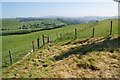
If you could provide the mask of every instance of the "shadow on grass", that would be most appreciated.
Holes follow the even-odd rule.
[[[2,69],[7,67],[9,66],[2,66]]]
[[[61,60],[68,57],[72,54],[77,54],[84,55],[89,52],[98,51],[96,52],[100,51],[98,52],[104,51],[108,51],[112,53],[116,50],[118,50],[118,43],[119,45],[118,40],[120,40],[120,37],[113,39],[110,38],[112,37],[107,37],[99,39],[94,42],[92,42],[88,44],[83,45],[78,47],[72,48],[67,52],[55,57],[54,56],[55,60]],[[90,39],[91,38],[88,39],[74,43],[75,44],[80,44],[81,42],[81,44],[89,41]]]

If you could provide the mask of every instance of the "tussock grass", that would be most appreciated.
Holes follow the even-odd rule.
[[[119,47],[115,47],[117,44],[116,40],[119,39],[119,36],[111,36],[108,41],[108,38],[109,37],[102,37],[87,39],[82,39],[84,40],[79,39],[74,41],[71,41],[66,43],[64,42],[53,45],[49,45],[51,44],[45,46],[41,49],[34,52],[27,57],[20,61],[4,69],[3,70],[3,78],[118,78],[119,76],[119,70],[118,61],[119,57],[118,52]],[[107,43],[106,42],[104,43],[109,44],[109,45],[106,49],[106,45],[101,47],[99,46],[98,45],[102,45],[99,43],[101,43],[107,40]],[[84,47],[85,45],[89,45],[91,44],[94,43],[92,46],[91,51],[86,50],[89,48]],[[105,46],[105,50],[103,49],[100,51],[98,51],[100,47],[101,48],[104,48]],[[109,51],[109,47],[114,50],[113,52]],[[83,53],[83,48],[85,52],[86,51],[86,54]],[[81,47],[82,49],[79,48]],[[74,47],[73,45],[74,43]],[[56,58],[57,56],[57,60]],[[112,44],[113,43],[115,44]],[[97,44],[97,47],[96,45]],[[113,47],[115,48],[112,48]]]

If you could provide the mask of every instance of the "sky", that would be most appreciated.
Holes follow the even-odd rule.
[[[90,0],[85,2],[81,1],[82,2],[72,2],[72,0],[71,1],[71,2],[42,2],[43,1],[39,2],[30,2],[32,1],[26,2],[14,2],[14,0],[10,2],[8,2],[4,0],[2,3],[2,16],[3,18],[7,18],[24,17],[34,17],[51,16],[57,16],[70,17],[74,17],[91,16],[117,16],[118,14],[118,3],[109,0],[109,3],[108,0],[104,0],[103,2],[99,2],[92,0],[90,3]]]
[[[113,2],[113,0],[0,0],[3,2]]]

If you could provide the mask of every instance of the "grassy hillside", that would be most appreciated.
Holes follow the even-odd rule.
[[[48,26],[50,27],[54,27],[54,25],[57,26],[62,25],[66,25],[66,23],[64,23],[59,20],[43,21],[39,20],[41,21],[30,21],[24,22],[14,19],[2,19],[2,28],[5,29],[14,30],[12,31],[17,30],[19,30],[20,27],[23,27],[24,24],[28,29],[29,26],[29,28],[34,25],[37,24],[39,24],[39,28],[49,27],[46,25],[50,24],[52,24]],[[43,22],[44,25],[42,25]]]
[[[20,24],[19,21],[18,21],[14,19],[3,19],[2,22],[2,28],[13,29],[17,29],[19,27],[16,27]]]
[[[16,25],[20,22],[14,19],[3,19],[2,22],[2,26],[11,26]]]
[[[13,61],[15,62],[23,58],[26,54],[32,50],[32,47],[31,42],[34,41],[35,41],[35,48],[37,48],[37,46],[36,46],[38,35],[41,39],[41,36],[42,34],[51,36],[50,37],[50,40],[53,42],[58,42],[60,41],[59,38],[57,40],[57,36],[58,38],[60,33],[61,34],[64,36],[62,41],[65,42],[63,41],[73,40],[74,38],[74,30],[76,27],[78,34],[77,33],[78,37],[78,38],[82,39],[83,38],[87,38],[91,37],[92,33],[92,27],[95,27],[95,37],[102,36],[107,36],[109,35],[110,23],[111,20],[109,18],[108,20],[100,21],[97,23],[96,22],[84,24],[80,24],[68,26],[62,28],[51,30],[41,31],[28,34],[21,35],[17,35],[3,36],[2,39],[3,42],[2,43],[3,47],[2,45],[2,51],[3,55],[2,53],[3,61],[3,67],[8,66],[9,64],[9,55],[8,51],[11,50],[13,55]],[[111,35],[117,35],[118,33],[118,19],[112,19],[113,23],[113,34]]]
[[[18,21],[15,19],[2,19],[2,29],[0,29],[0,34],[2,31],[2,35],[1,33],[0,36],[14,35],[18,34],[16,35],[22,34],[26,34],[39,31],[52,29],[66,26],[67,24],[61,21],[63,20],[59,19],[48,21],[40,21],[42,20],[38,21],[32,21],[22,22],[18,20]]]
[[[119,70],[118,61],[119,57],[118,55],[119,51],[118,44],[118,40],[120,40],[120,36],[109,36],[105,37],[98,37],[94,38],[80,39],[64,42],[60,42],[56,44],[49,44],[40,49],[35,52],[34,52],[27,57],[26,57],[22,60],[4,69],[2,74],[3,78],[118,78],[119,76]]]

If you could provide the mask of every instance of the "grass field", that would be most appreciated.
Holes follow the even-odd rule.
[[[77,31],[78,38],[82,39],[83,38],[87,38],[92,36],[92,27],[96,28],[95,29],[95,37],[106,36],[110,35],[109,34],[110,26],[110,21],[112,20],[113,22],[113,34],[111,35],[117,35],[118,33],[118,19],[108,19],[108,20],[101,21],[97,23],[95,22],[91,23],[83,24],[72,25],[61,28],[50,30],[41,31],[28,34],[20,35],[13,35],[5,36],[0,36],[1,37],[2,37],[2,57],[3,59],[2,64],[4,67],[9,65],[9,54],[8,52],[10,49],[13,55],[13,61],[15,62],[19,60],[29,52],[33,49],[32,48],[31,42],[34,41],[35,41],[35,48],[37,48],[36,44],[38,36],[41,38],[42,34],[47,35],[51,36],[50,37],[50,39],[52,42],[56,42],[60,41],[56,38],[59,37],[59,34],[63,34],[64,35],[63,40],[63,41],[70,40],[74,39],[74,30],[76,27]],[[92,25],[94,24],[94,26],[90,26]],[[55,40],[57,39],[57,41],[53,41]]]
[[[2,22],[2,28],[13,29],[14,30],[18,29],[19,26],[17,26],[21,23],[20,22],[14,19],[3,19]]]
[[[43,22],[44,23],[48,23],[46,24],[50,23],[53,24],[53,23],[57,25],[66,24],[58,20],[48,21],[27,21],[25,22],[19,21],[15,19],[2,19],[2,28],[12,30],[10,31],[19,30],[19,28],[23,26],[24,25],[28,26],[27,25],[41,24]],[[42,26],[41,25],[41,27],[42,27]]]
[[[0,35],[1,36],[2,35],[3,36],[9,35],[24,34],[28,34],[28,33],[40,31],[54,28],[62,27],[67,25],[67,24],[61,21],[56,19],[57,20],[45,21],[27,21],[25,22],[19,21],[15,19],[2,19],[2,31],[0,28],[0,33],[3,33],[1,34]]]

